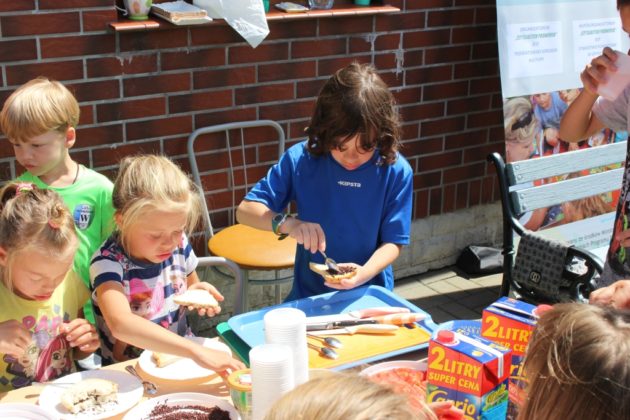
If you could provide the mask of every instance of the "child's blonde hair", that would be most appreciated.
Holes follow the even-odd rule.
[[[414,412],[405,395],[399,394],[389,387],[375,383],[364,377],[357,374],[330,372],[300,385],[280,398],[266,414],[265,420],[308,420],[315,419],[338,420],[392,420],[433,419],[437,418],[428,407],[424,412]]]
[[[60,196],[54,190],[42,189],[28,183],[9,183],[0,190],[0,245],[7,254],[7,262],[4,268],[0,267],[0,278],[8,289],[12,290],[12,285],[10,269],[12,260],[16,253],[28,249],[36,249],[41,252],[46,252],[53,258],[59,258],[75,251],[78,245],[73,218]]]
[[[61,83],[44,77],[39,77],[26,83],[13,92],[5,102],[0,115],[0,128],[9,139],[16,142],[25,142],[29,139],[52,130],[64,133],[68,128],[78,126],[80,111],[78,102],[71,92]]]
[[[112,196],[113,205],[116,213],[122,216],[118,227],[120,234],[120,240],[124,248],[128,248],[129,239],[127,235],[130,226],[134,225],[147,211],[157,210],[168,211],[180,211],[187,213],[187,222],[185,228],[187,234],[191,233],[199,224],[202,208],[199,191],[196,186],[186,174],[174,163],[166,157],[154,155],[139,155],[132,157],[126,157],[121,161],[119,171],[115,181]]]
[[[630,312],[617,310],[611,307],[603,307],[578,303],[558,304],[542,314],[527,350],[524,367],[529,383],[528,397],[518,416],[519,420],[543,419],[548,420],[583,419],[595,420],[630,419]]]
[[[514,142],[521,143],[533,141],[538,129],[538,123],[531,103],[527,98],[521,97],[516,97],[506,101],[504,105],[504,122],[505,140],[508,142]]]

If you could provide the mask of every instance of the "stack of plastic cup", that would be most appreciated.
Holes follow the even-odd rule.
[[[295,308],[279,308],[267,312],[264,317],[265,342],[269,344],[284,344],[291,348],[295,373],[295,386],[299,385],[309,380],[308,351],[306,336],[306,316],[304,312]]]
[[[292,352],[288,346],[280,344],[265,344],[254,347],[249,354],[252,379],[252,420],[262,420],[273,403],[285,393],[293,389],[295,385],[294,380]]]

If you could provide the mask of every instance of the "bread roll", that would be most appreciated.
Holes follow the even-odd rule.
[[[118,384],[108,380],[96,378],[87,378],[73,385],[63,392],[60,398],[62,405],[69,411],[74,414],[85,412],[101,412],[105,404],[117,401],[118,388]]]
[[[214,307],[218,307],[219,305],[216,299],[208,291],[199,289],[192,290],[188,290],[182,294],[174,296],[174,303],[185,306],[192,306],[198,309]]]
[[[161,368],[167,366],[176,362],[179,360],[183,359],[182,357],[166,353],[153,352],[152,357],[157,367]]]
[[[356,273],[356,268],[351,266],[338,266],[341,271],[339,274],[333,274],[328,268],[325,264],[317,264],[310,261],[309,266],[311,270],[323,276],[328,283],[335,284],[342,283],[340,282],[344,279],[353,277]]]

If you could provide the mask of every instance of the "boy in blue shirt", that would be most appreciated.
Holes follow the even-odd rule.
[[[372,66],[354,63],[334,73],[320,91],[310,125],[306,130],[308,139],[289,148],[280,159],[252,189],[238,207],[237,218],[239,222],[264,230],[272,230],[281,237],[288,234],[298,242],[295,262],[293,287],[286,300],[293,300],[328,292],[332,289],[350,289],[366,283],[393,289],[394,279],[391,264],[399,255],[402,246],[409,244],[412,202],[412,168],[399,152],[401,129],[393,95]],[[309,262],[323,263],[323,256],[317,251],[323,251],[340,263],[340,267],[349,266],[355,269],[355,275],[336,284],[324,283],[323,278],[309,269]],[[293,217],[281,213],[291,201],[297,205],[297,214]]]

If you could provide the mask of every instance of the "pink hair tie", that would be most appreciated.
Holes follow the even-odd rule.
[[[18,196],[23,192],[28,192],[33,190],[33,184],[31,183],[17,183],[16,188],[16,196]]]

